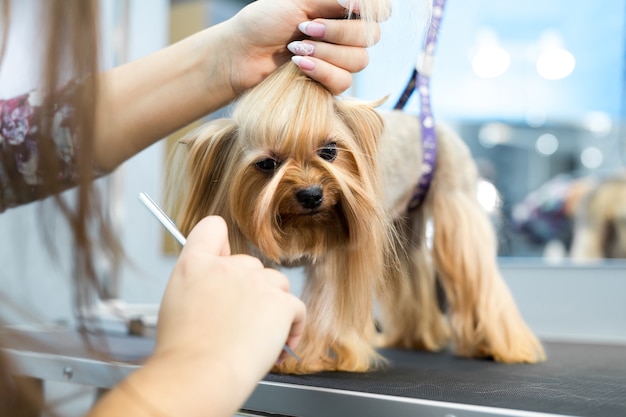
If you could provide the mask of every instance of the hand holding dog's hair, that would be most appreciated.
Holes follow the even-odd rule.
[[[101,74],[98,81],[102,84],[97,104],[97,129],[94,136],[94,163],[104,171],[111,170],[136,153],[184,126],[226,105],[245,91],[259,83],[293,56],[287,45],[297,40],[296,45],[307,45],[304,50],[291,46],[301,58],[300,67],[305,74],[319,82],[335,94],[345,91],[352,83],[351,73],[363,70],[369,61],[365,46],[374,43],[379,37],[378,21],[389,15],[389,0],[369,0],[377,7],[360,7],[361,20],[349,20],[344,18],[349,11],[334,0],[257,0],[223,23],[207,28],[160,51]]]
[[[370,1],[377,7],[368,7],[362,12],[367,14],[357,21],[344,19],[349,11],[357,7],[359,2],[353,2],[355,6],[346,3],[347,8],[341,5],[335,0],[314,1],[310,0],[289,1],[261,0],[247,6],[231,21],[230,28],[231,54],[225,58],[231,60],[233,68],[231,82],[235,91],[240,92],[255,85],[279,66],[289,59],[291,53],[284,47],[292,41],[297,41],[289,48],[297,55],[307,55],[302,60],[296,61],[302,70],[313,79],[323,84],[333,93],[338,94],[346,90],[351,84],[351,73],[361,71],[368,64],[368,54],[364,48],[377,42],[380,36],[380,32],[377,21],[386,19],[390,12],[389,0]],[[250,65],[243,66],[239,63],[248,61]]]
[[[110,403],[119,405],[120,395],[132,396],[132,404],[126,406],[139,407],[156,415],[169,415],[201,416],[211,409],[211,415],[233,415],[262,378],[276,362],[286,341],[295,350],[304,329],[305,305],[289,292],[289,283],[286,277],[276,270],[264,268],[258,259],[245,255],[231,255],[226,224],[218,217],[209,217],[202,220],[191,233],[175,267],[165,292],[159,314],[156,348],[154,354],[141,369],[130,376],[118,390],[112,392],[119,400]],[[115,415],[105,404],[108,415]],[[206,393],[220,393],[213,397]]]

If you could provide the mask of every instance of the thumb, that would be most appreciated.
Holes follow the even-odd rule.
[[[186,248],[200,246],[202,247],[205,253],[218,256],[229,256],[231,253],[228,235],[228,228],[224,219],[218,216],[207,216],[195,225],[189,234],[183,252]]]

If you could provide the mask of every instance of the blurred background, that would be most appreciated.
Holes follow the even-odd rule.
[[[585,194],[601,180],[622,173],[626,151],[624,131],[624,78],[626,1],[606,0],[601,3],[587,0],[530,0],[522,2],[489,0],[448,0],[446,6],[436,52],[431,86],[432,102],[435,119],[453,125],[470,147],[485,181],[479,192],[486,208],[492,212],[499,232],[499,255],[509,257],[543,257],[556,261],[568,256],[572,244],[575,214],[584,201]],[[408,2],[396,2],[396,8],[407,8],[405,13],[394,13],[392,21],[386,22],[382,42],[372,49],[372,64],[356,78],[355,91],[358,96],[374,98],[390,94],[389,107],[395,103],[416,61],[422,40]],[[418,113],[418,102],[415,96],[406,109]],[[616,204],[626,205],[626,200],[622,194]],[[626,207],[622,207],[622,222],[626,222]],[[406,32],[415,26],[415,33]]]
[[[477,193],[497,228],[501,270],[527,322],[544,339],[626,343],[626,181],[624,171],[626,152],[624,82],[626,0],[447,0],[436,51],[431,93],[435,119],[450,125],[466,140],[483,176]],[[154,319],[162,293],[176,258],[171,241],[161,226],[138,200],[138,194],[144,191],[161,205],[167,151],[180,132],[126,162],[111,176],[98,181],[111,200],[110,215],[130,261],[120,270],[112,270],[104,257],[100,267],[110,285],[107,301],[93,310],[104,317],[113,309],[118,313],[111,319]],[[0,216],[0,234],[13,238],[0,240],[0,296],[7,295],[21,306],[18,316],[2,315],[12,323],[73,323],[71,271],[69,251],[70,240],[60,218],[50,216],[49,205],[38,203],[9,210]],[[104,69],[144,56],[196,31],[229,18],[249,1],[241,0],[102,0],[104,39]],[[391,108],[403,90],[420,53],[428,15],[411,0],[392,0],[396,8],[391,19],[383,24],[382,41],[371,49],[370,66],[355,76],[353,87],[346,94],[367,100],[390,96],[383,109]],[[37,45],[37,32],[32,13],[37,0],[13,2],[16,23],[11,29],[22,43],[10,42],[0,75],[0,97],[7,98],[29,91],[36,68],[23,44]],[[46,214],[58,258],[43,244],[40,219]],[[294,294],[302,290],[302,274],[298,269],[285,271],[291,279]],[[406,111],[418,114],[418,104],[415,97],[407,104]],[[111,321],[110,331],[126,331],[125,323]],[[228,114],[228,108],[206,118]]]

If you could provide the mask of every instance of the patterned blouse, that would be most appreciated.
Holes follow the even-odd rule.
[[[76,184],[75,156],[77,145],[75,132],[71,129],[74,110],[69,103],[69,98],[76,90],[77,83],[71,83],[62,89],[56,98],[50,122],[52,137],[42,137],[44,117],[42,105],[44,96],[36,90],[27,94],[6,100],[0,100],[0,211],[46,197],[42,184],[39,164],[40,156],[43,150],[43,141],[52,141],[53,145],[46,149],[55,149],[59,163],[57,177],[64,190]]]

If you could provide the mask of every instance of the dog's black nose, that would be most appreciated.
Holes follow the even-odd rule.
[[[303,208],[308,209],[314,209],[320,206],[323,200],[323,192],[320,186],[312,186],[311,187],[300,190],[296,192],[296,198]]]

